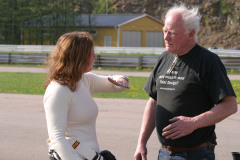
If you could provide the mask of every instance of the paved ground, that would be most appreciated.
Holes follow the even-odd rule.
[[[0,66],[0,72],[23,72],[40,73],[45,73],[48,71],[44,68],[27,67],[10,67]],[[119,74],[127,76],[139,76],[148,77],[150,74],[150,72],[132,72],[114,71],[98,70],[93,70],[94,73],[101,75],[108,75]],[[232,80],[240,80],[240,75],[229,75],[229,78]]]
[[[47,147],[45,143],[47,136],[47,131],[44,111],[42,103],[43,95],[29,95],[7,94],[0,94],[0,160],[43,160],[48,159],[47,154]],[[97,121],[97,130],[99,143],[101,148],[111,150],[116,156],[118,160],[129,160],[133,159],[133,155],[135,150],[143,113],[147,100],[120,99],[116,99],[94,98],[99,107],[99,115]],[[219,160],[231,160],[232,158],[231,152],[240,152],[240,110],[237,113],[229,117],[223,121],[217,124],[216,130],[218,139],[218,144],[216,147],[216,155]],[[148,143],[148,160],[156,160],[157,154],[160,147],[155,130]],[[0,67],[0,71],[10,71],[8,67]],[[128,76],[132,74],[140,74],[141,72],[134,73],[130,71],[128,74],[124,74]],[[105,72],[92,71],[98,74],[106,75]],[[123,73],[114,71],[113,73],[108,72],[107,74],[121,74]],[[18,68],[14,68],[13,71],[16,72]],[[35,67],[32,72],[37,72]],[[30,72],[28,67],[27,72]]]
[[[6,94],[0,94],[0,150],[1,151],[0,158],[2,160],[47,160],[47,147],[45,143],[47,136],[47,131],[44,111],[42,101],[43,96],[39,95],[28,95]],[[116,99],[94,98],[99,107],[99,115],[97,121],[97,130],[100,147],[103,149],[109,149],[115,154],[118,160],[131,160],[133,156],[137,142],[137,138],[140,128],[143,113],[147,100]],[[231,160],[232,158],[231,152],[236,151],[240,152],[240,110],[236,114],[219,123],[217,126],[216,130],[218,138],[218,145],[216,148],[216,153],[218,160]],[[160,147],[155,130],[148,143],[148,160],[156,160],[157,153]]]
[[[47,73],[47,70],[44,68],[27,67],[12,67],[0,66],[0,72],[22,72],[39,73]],[[132,72],[114,71],[98,70],[93,70],[94,73],[101,75],[108,75],[119,74],[127,76],[139,76],[148,77],[150,74],[150,72]]]

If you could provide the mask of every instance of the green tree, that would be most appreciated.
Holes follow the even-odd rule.
[[[25,41],[28,44],[43,44],[47,41],[52,44],[55,44],[56,41],[63,33],[74,30],[75,22],[75,16],[83,13],[88,14],[92,14],[96,5],[104,2],[102,2],[95,0],[32,0],[0,0],[0,44],[24,44]],[[90,19],[89,20],[91,25]]]
[[[4,0],[0,0],[0,11],[1,9],[0,16],[1,29],[0,34],[0,42],[3,43],[7,43],[11,42],[15,44],[18,38],[20,38],[15,35],[15,32],[17,32],[17,25],[18,25],[16,21],[17,5],[17,4],[16,0],[8,0],[10,1]]]
[[[105,14],[109,13],[109,12],[111,9],[113,5],[112,1],[110,0],[97,0],[92,2],[94,8],[93,12],[94,14],[107,13]]]

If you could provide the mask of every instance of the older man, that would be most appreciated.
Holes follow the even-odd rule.
[[[137,148],[134,156],[135,160],[147,160],[147,151],[146,144],[156,125],[156,128],[160,143],[162,144],[158,157],[159,160],[213,160],[215,159],[214,148],[216,144],[215,124],[236,112],[237,112],[237,106],[235,94],[226,73],[226,71],[221,61],[217,55],[197,44],[197,34],[199,30],[200,16],[196,7],[188,8],[182,4],[176,5],[169,9],[166,15],[164,28],[163,28],[166,51],[160,55],[158,62],[144,87],[150,98],[145,109],[140,133]]]

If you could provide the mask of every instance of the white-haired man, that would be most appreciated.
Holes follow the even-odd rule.
[[[229,80],[225,69],[221,61],[217,55],[197,44],[197,34],[199,30],[200,17],[198,12],[198,8],[194,7],[188,8],[184,4],[176,5],[169,9],[166,15],[164,28],[163,28],[166,51],[160,55],[158,62],[144,87],[150,98],[147,104],[144,112],[142,124],[138,140],[136,151],[134,156],[135,160],[147,160],[147,151],[146,144],[155,127],[160,141],[162,145],[158,156],[158,160],[204,160],[215,160],[214,148],[216,144],[215,124],[221,121],[227,117],[237,112],[236,96]]]

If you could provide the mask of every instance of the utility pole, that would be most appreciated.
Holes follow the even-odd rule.
[[[11,42],[13,45],[15,31],[14,28],[15,23],[14,22],[14,17],[15,19],[14,15],[15,13],[14,12],[15,8],[14,4],[15,2],[16,1],[12,0],[12,22],[11,26],[12,24],[11,38]]]
[[[105,0],[106,6],[106,14],[108,14],[108,0]]]

